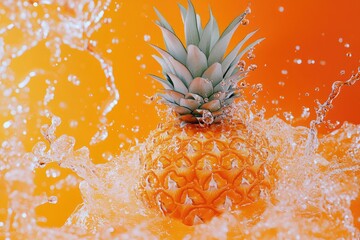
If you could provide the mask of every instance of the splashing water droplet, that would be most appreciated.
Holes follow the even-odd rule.
[[[245,26],[249,24],[250,21],[249,20],[244,18],[244,19],[241,20],[241,24]]]
[[[57,204],[58,200],[59,199],[55,196],[51,196],[48,198],[48,202],[51,204]]]
[[[145,42],[149,42],[151,40],[151,36],[147,34],[144,35],[144,40]]]

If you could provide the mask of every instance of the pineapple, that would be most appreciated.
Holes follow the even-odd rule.
[[[161,83],[164,88],[159,94],[163,101],[172,109],[176,116],[172,119],[167,118],[166,122],[159,124],[158,128],[151,132],[144,145],[142,160],[144,167],[139,186],[139,191],[144,202],[151,208],[157,209],[165,215],[181,221],[188,226],[209,221],[214,217],[226,211],[238,210],[245,206],[259,201],[263,192],[270,188],[272,184],[269,175],[270,168],[265,162],[265,157],[259,146],[266,145],[266,141],[258,136],[249,134],[244,124],[238,119],[232,118],[229,113],[229,109],[236,98],[240,95],[237,84],[247,73],[238,67],[238,62],[245,53],[259,43],[262,39],[257,40],[240,51],[245,43],[255,32],[248,34],[234,49],[224,56],[230,41],[236,29],[242,24],[246,23],[246,12],[234,19],[220,36],[217,23],[210,10],[210,19],[203,29],[199,18],[195,11],[193,5],[189,0],[187,9],[179,4],[184,25],[186,42],[185,47],[161,13],[155,9],[159,19],[157,23],[161,30],[166,44],[166,50],[153,46],[161,56],[153,56],[162,66],[164,79],[157,76],[151,76],[157,81]]]

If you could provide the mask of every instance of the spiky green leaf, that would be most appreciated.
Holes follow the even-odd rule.
[[[239,53],[237,57],[233,60],[225,74],[224,78],[227,78],[234,74],[234,71],[237,66],[237,64],[244,54],[250,50],[252,48],[258,44],[266,38],[262,38],[255,41],[249,45]]]
[[[202,26],[201,19],[200,15],[196,14],[197,24],[198,31],[199,33],[199,38],[202,34],[203,30]]]
[[[200,39],[199,45],[198,45],[201,51],[208,57],[211,49],[211,40],[213,35],[214,37],[213,29],[214,19],[212,18],[210,18],[204,29]]]
[[[220,34],[218,25],[216,20],[213,15],[211,8],[210,10],[210,18],[211,18],[213,22],[212,27],[212,33],[210,45],[210,51],[218,41],[220,37]]]
[[[240,24],[241,23],[237,23],[228,33],[222,36],[219,40],[214,46],[210,52],[210,54],[208,60],[208,64],[211,65],[216,62],[221,62],[225,53],[229,43],[235,31]]]
[[[180,106],[186,107],[192,110],[193,110],[199,107],[200,105],[201,104],[197,101],[192,99],[187,99],[184,98],[180,99]]]
[[[180,78],[173,74],[169,73],[168,74],[168,75],[170,78],[174,86],[174,90],[180,93],[184,94],[188,93],[188,89],[185,85]]]
[[[159,25],[165,28],[173,33],[174,33],[174,31],[170,24],[167,21],[158,10],[154,7],[154,9],[159,19],[158,23],[157,21],[158,25]]]
[[[190,71],[193,77],[200,77],[207,68],[207,59],[205,55],[197,46],[193,45],[189,45],[187,51],[188,49],[188,52],[186,64],[187,67]]]
[[[188,3],[188,7],[185,20],[185,30],[186,46],[188,46],[192,44],[194,45],[198,45],[199,43],[199,33],[197,27],[197,22],[195,10],[193,5],[191,1],[189,0]]]
[[[157,76],[153,75],[150,74],[149,76],[153,78],[155,80],[162,84],[162,86],[166,89],[173,90],[173,87],[171,83]]]
[[[185,49],[183,45],[177,36],[173,33],[167,29],[161,26],[159,26],[162,32],[166,46],[168,52],[177,60],[184,64],[185,64],[187,54]]]
[[[211,82],[205,78],[197,77],[192,82],[189,87],[189,92],[197,94],[203,97],[203,98],[207,98],[211,96],[213,94],[213,90],[214,90]]]
[[[248,39],[252,37],[257,31],[257,30],[246,35],[237,45],[225,58],[221,64],[223,73],[224,75],[225,73],[229,67],[232,62],[233,62],[237,55],[239,51]]]
[[[223,75],[221,65],[220,63],[214,63],[203,73],[202,77],[205,78],[209,79],[212,82],[213,86],[216,86],[219,82],[223,80]]]
[[[201,109],[205,109],[211,111],[209,112],[214,112],[219,110],[221,108],[221,104],[219,100],[213,100],[211,101],[210,101],[206,103],[201,106]]]

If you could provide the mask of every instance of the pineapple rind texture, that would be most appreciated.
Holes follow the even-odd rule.
[[[266,162],[266,152],[259,150],[259,146],[267,146],[265,138],[249,135],[244,125],[236,121],[232,121],[227,124],[215,124],[204,127],[192,124],[180,128],[179,122],[175,122],[163,124],[156,130],[152,132],[147,140],[142,158],[145,164],[144,172],[139,185],[139,191],[145,203],[151,208],[156,208],[166,216],[177,219],[188,225],[192,225],[208,221],[226,211],[240,210],[244,206],[249,205],[267,197],[273,185],[274,180],[271,176],[272,168]]]
[[[237,45],[229,54],[225,55],[229,43],[234,33],[241,23],[247,14],[247,12],[245,12],[233,20],[224,31],[221,35],[215,18],[210,9],[210,19],[203,29],[200,16],[196,14],[193,4],[189,1],[189,5],[188,9],[179,4],[184,25],[185,37],[185,46],[181,41],[176,34],[174,30],[158,10],[155,10],[159,18],[157,24],[160,28],[162,32],[166,46],[166,50],[153,46],[161,56],[154,55],[155,60],[159,62],[163,71],[164,79],[158,76],[150,75],[157,81],[161,83],[164,88],[159,95],[178,115],[180,120],[189,123],[202,123],[206,124],[217,123],[226,117],[226,107],[233,103],[235,99],[240,96],[237,83],[246,76],[247,72],[237,68],[238,62],[245,53],[264,39],[259,39],[248,45],[246,48],[242,49],[247,40],[253,36],[256,31],[250,33],[241,41]]]

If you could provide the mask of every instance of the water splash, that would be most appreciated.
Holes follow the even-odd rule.
[[[84,52],[87,52],[97,60],[102,68],[106,78],[106,89],[110,95],[101,109],[101,114],[99,126],[99,130],[92,138],[90,144],[95,144],[107,139],[107,132],[106,115],[117,105],[120,95],[115,83],[115,78],[113,72],[112,63],[108,60],[99,52],[91,39],[93,33],[100,29],[102,25],[101,21],[105,12],[109,7],[111,0],[101,1],[92,1],[88,0],[74,1],[70,0],[64,1],[54,1],[50,0],[38,1],[26,1],[18,0],[16,1],[3,1],[0,5],[1,13],[1,18],[8,21],[3,21],[5,26],[0,27],[0,45],[2,66],[0,69],[0,74],[5,74],[11,62],[44,41],[46,46],[51,51],[51,62],[56,65],[62,61],[61,56],[61,47],[65,45]],[[18,87],[23,88],[28,84],[31,78],[39,74],[45,74],[43,70],[31,71],[23,81],[19,83]],[[8,36],[17,31],[21,31],[21,43],[17,44],[11,44],[8,40]],[[44,102],[45,106],[54,96],[54,87],[49,85],[47,90],[48,94]]]
[[[7,209],[0,212],[0,237],[7,239],[135,239],[140,238],[153,239],[178,237],[182,239],[225,238],[249,238],[256,239],[305,237],[331,238],[335,235],[355,239],[360,237],[359,230],[353,226],[357,216],[350,210],[352,202],[359,198],[360,146],[360,127],[346,123],[341,128],[318,140],[316,127],[323,122],[342,86],[352,85],[359,80],[359,73],[355,74],[350,80],[334,84],[332,93],[324,104],[318,104],[317,119],[312,122],[311,128],[291,126],[276,117],[264,119],[264,110],[257,111],[254,104],[239,102],[229,113],[246,125],[249,134],[243,138],[247,139],[256,133],[271,143],[267,148],[260,141],[253,144],[272,162],[277,161],[279,166],[277,184],[273,193],[262,193],[269,196],[270,201],[259,202],[256,211],[246,208],[214,218],[211,222],[193,227],[187,227],[176,221],[160,216],[146,208],[137,196],[136,187],[141,170],[140,156],[143,150],[143,145],[153,141],[150,136],[147,143],[142,143],[112,158],[105,164],[94,165],[87,147],[75,148],[76,139],[68,135],[56,136],[56,129],[61,125],[61,119],[46,109],[43,113],[51,122],[39,128],[45,141],[37,142],[32,151],[27,151],[22,143],[22,136],[27,129],[26,120],[29,114],[27,86],[35,76],[52,74],[39,70],[32,70],[22,81],[16,82],[17,78],[10,68],[11,62],[44,41],[52,53],[51,62],[55,64],[61,61],[61,44],[90,54],[99,61],[107,79],[107,90],[111,96],[102,109],[98,133],[91,139],[91,145],[103,140],[107,137],[107,115],[117,103],[119,95],[115,85],[112,66],[96,49],[96,45],[89,37],[102,26],[100,22],[111,1],[68,0],[62,1],[45,0],[17,1],[0,2],[1,17],[6,19],[0,29],[0,77],[4,84],[0,84],[0,90],[3,96],[0,112],[9,119],[3,125],[6,137],[2,141],[0,147],[0,195],[0,209]],[[40,220],[35,208],[47,203],[58,204],[57,196],[36,193],[35,171],[55,163],[64,169],[71,169],[74,173],[55,183],[54,188],[79,187],[84,201],[67,220],[63,227],[49,228],[40,226]],[[22,37],[20,44],[9,44],[7,36],[11,31],[21,31]],[[52,178],[56,178],[59,172],[51,170],[46,173]],[[52,99],[51,91],[44,100],[47,104]],[[176,138],[170,147],[175,147],[178,142]],[[195,153],[195,149],[190,146],[189,152]],[[257,86],[255,91],[260,90],[262,86]],[[49,76],[53,81],[58,77]],[[19,96],[13,97],[15,91]]]
[[[332,84],[332,90],[328,97],[326,101],[322,104],[317,100],[316,101],[317,106],[316,111],[316,119],[311,121],[310,124],[310,132],[308,142],[308,147],[307,149],[312,152],[314,152],[317,148],[319,144],[317,138],[317,126],[323,123],[324,123],[326,115],[330,109],[334,108],[333,107],[332,103],[338,96],[343,86],[351,86],[355,84],[356,82],[360,80],[360,67],[357,72],[352,75],[348,80],[344,81],[337,81]]]

